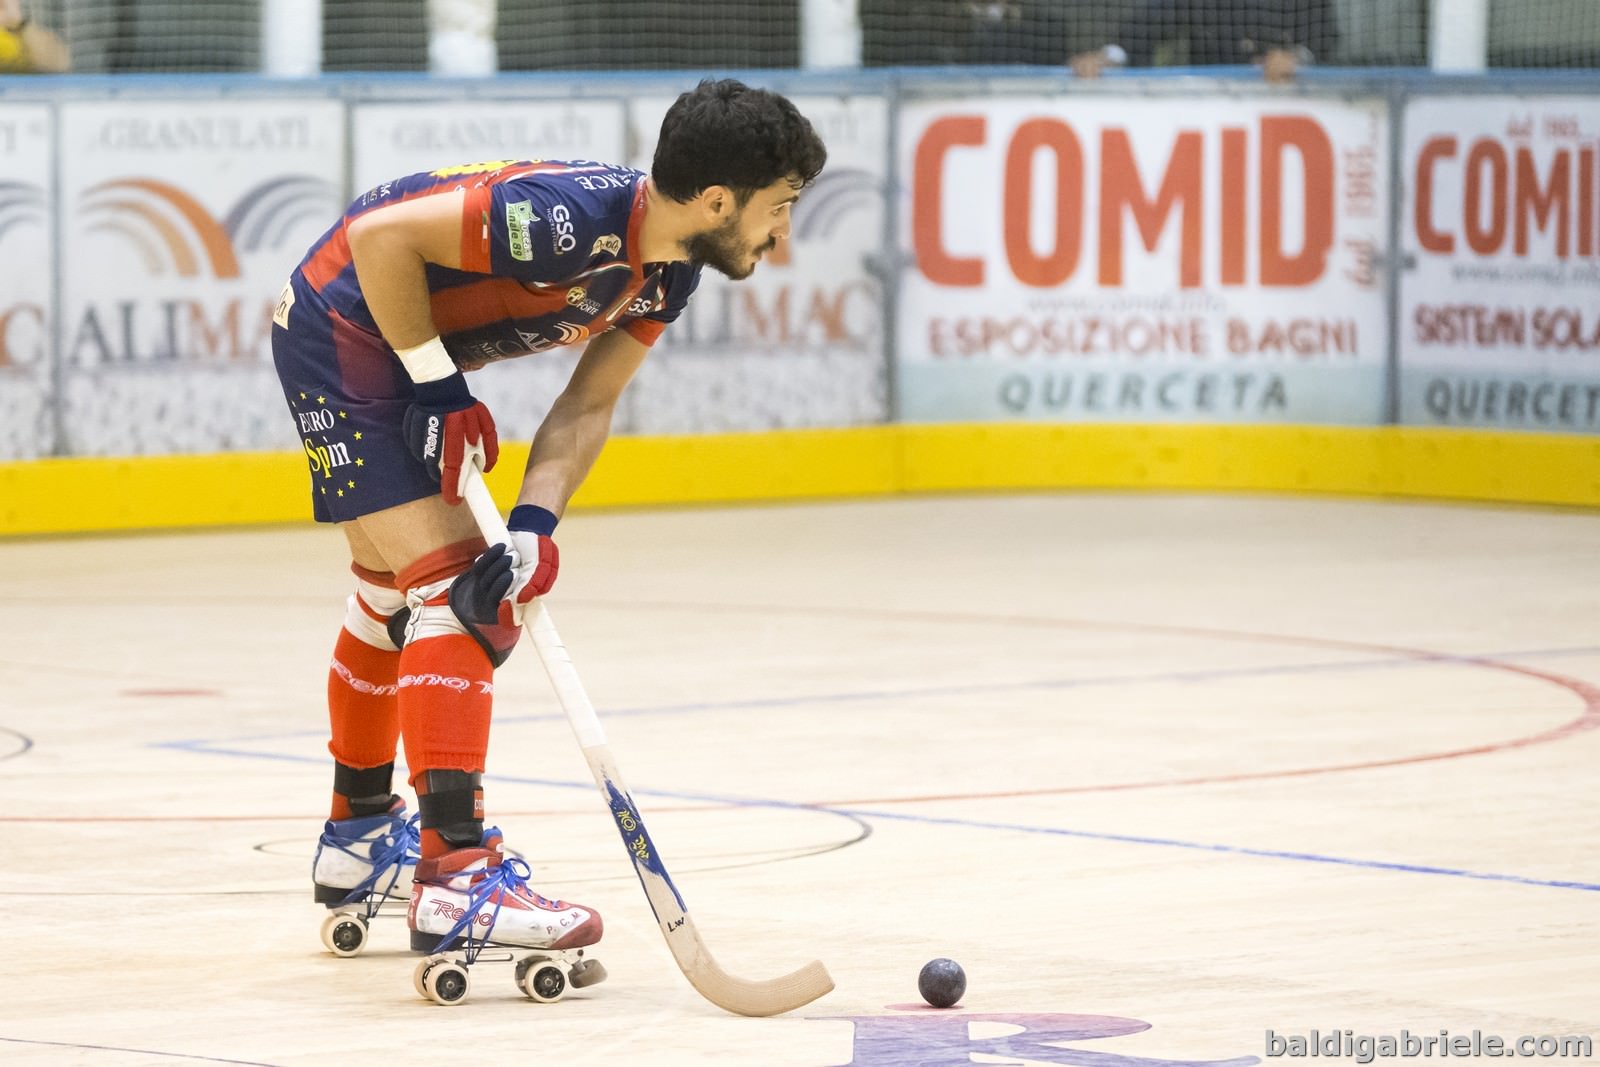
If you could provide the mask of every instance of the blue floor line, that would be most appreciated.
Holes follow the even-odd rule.
[[[1124,844],[1131,844],[1404,873],[1450,877],[1584,891],[1600,892],[1600,884],[1568,880],[1542,879],[1519,875],[1275,850],[1165,838],[922,815],[898,811],[836,807],[786,801],[667,790],[641,790],[637,795],[660,799],[714,804],[734,807],[810,811],[850,817],[1045,835]],[[549,788],[588,790],[594,788],[593,782],[531,778],[501,775],[485,775],[489,782]],[[325,758],[275,753],[243,752],[171,744],[197,753],[233,755],[322,765]]]
[[[805,810],[861,818],[1044,835],[1394,872],[1594,892],[1600,892],[1600,884],[1452,868],[1263,849],[1162,838],[921,815],[906,812],[834,807],[784,801],[647,789],[642,796],[750,808]],[[609,710],[606,716],[678,714],[735,708],[786,707],[820,703],[1046,688],[1051,689],[1167,682],[1194,682],[1230,678],[1348,670],[1384,669],[1428,663],[1461,663],[1593,653],[1599,648],[1581,647],[1468,656],[1445,655],[1334,663],[1297,664],[1263,668],[1247,668],[986,685],[939,687],[922,690],[876,691]],[[205,739],[154,743],[150,746],[205,754],[323,765],[328,757],[225,748]],[[550,788],[590,790],[593,783],[494,775],[490,781]],[[324,735],[322,730],[233,738],[230,743]],[[560,713],[496,719],[501,724],[565,719]]]
[[[1446,655],[1290,664],[1268,667],[1236,668],[1171,672],[1159,674],[1122,675],[893,690],[874,690],[813,694],[790,697],[603,709],[606,718],[688,714],[724,710],[787,708],[821,704],[1014,692],[1037,689],[1056,690],[1138,684],[1189,683],[1231,679],[1331,672],[1406,668],[1424,664],[1469,664],[1498,660],[1600,653],[1600,647],[1581,647],[1472,655]],[[326,737],[325,729],[297,731],[228,738],[229,743],[279,740],[297,737]],[[497,726],[565,720],[562,712],[494,718]],[[209,738],[152,743],[151,747],[185,749],[211,744]],[[249,755],[242,751],[205,749],[214,754]]]
[[[1600,884],[1566,880],[1542,879],[1519,875],[1305,853],[1254,848],[1152,837],[916,815],[911,813],[847,808],[820,808],[860,818],[882,819],[990,830],[997,830],[1068,837],[1090,840],[1174,848],[1253,857],[1343,866],[1366,869],[1500,882],[1543,887],[1600,892]]]

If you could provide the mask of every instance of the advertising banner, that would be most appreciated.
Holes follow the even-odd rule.
[[[385,181],[414,173],[486,161],[509,159],[591,159],[614,163],[625,163],[626,110],[619,100],[466,100],[360,104],[352,108],[351,125],[354,188],[359,192]],[[565,386],[581,346],[495,363],[471,374],[472,392],[492,410],[499,434],[508,439],[530,440],[556,396]]]
[[[53,140],[49,109],[43,105],[8,104],[0,115],[0,461],[34,458],[50,454],[54,446],[52,333],[56,252],[53,230],[54,200],[50,177]]]
[[[60,110],[61,163],[60,212],[64,255],[61,348],[65,443],[77,455],[127,455],[298,447],[298,439],[270,360],[271,312],[289,272],[343,209],[343,107],[336,101],[237,98],[222,100],[114,100],[65,103]]]
[[[1587,97],[1504,97],[1414,98],[1405,110],[1403,247],[1410,270],[1403,276],[1399,352],[1401,421],[1412,425],[1488,427],[1556,432],[1600,432],[1600,182],[1596,175],[1600,144],[1600,101]]]
[[[590,159],[621,163],[624,155],[625,114],[621,102],[600,100],[463,100],[356,104],[351,113],[353,184],[358,193],[382,182],[414,173],[496,159]]]
[[[796,96],[790,98],[820,134],[828,150],[827,168],[792,209],[791,236],[763,258],[750,278],[734,283],[708,268],[685,314],[664,332],[625,398],[617,422],[636,433],[685,433],[872,424],[887,419],[882,267],[887,193],[888,111],[882,97]],[[673,98],[633,100],[629,115],[638,149],[630,165],[648,171],[662,119]]]
[[[1174,98],[1107,98],[1096,94],[908,102],[899,121],[903,268],[897,335],[900,417],[912,422],[1013,420],[1152,422],[1372,423],[1381,420],[1387,336],[1382,277],[1388,209],[1387,115],[1383,101],[1229,99],[1225,108]]]

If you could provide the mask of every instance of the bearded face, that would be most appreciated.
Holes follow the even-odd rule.
[[[684,244],[691,264],[709,266],[732,280],[741,280],[752,275],[760,256],[776,246],[777,236],[767,233],[765,243],[758,244],[745,235],[744,214],[742,210],[718,226],[694,235]]]

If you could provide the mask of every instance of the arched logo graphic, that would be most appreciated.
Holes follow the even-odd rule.
[[[775,266],[785,266],[792,262],[794,241],[831,237],[846,217],[861,209],[873,207],[880,202],[883,194],[883,185],[875,175],[866,170],[846,168],[824,174],[803,194],[793,210],[791,240],[778,243],[765,261]]]
[[[48,216],[46,196],[43,188],[22,182],[0,181],[0,242],[11,229],[32,224],[45,225]]]
[[[289,234],[300,224],[308,220],[319,221],[324,228],[338,213],[340,206],[337,190],[328,182],[315,178],[291,175],[268,180],[245,192],[222,221],[223,227],[232,238],[236,249],[245,253],[283,247]]]
[[[837,171],[825,172],[801,198],[794,209],[794,236],[799,239],[825,238],[834,234],[844,219],[859,210],[869,209],[882,202],[884,187],[879,177],[866,170],[845,168]]]
[[[88,232],[114,233],[137,249],[151,274],[173,273],[188,279],[206,274],[222,280],[241,276],[239,254],[280,247],[293,227],[313,215],[331,218],[337,209],[336,190],[324,180],[300,176],[272,178],[246,191],[220,221],[186,191],[152,178],[127,178],[105,182],[86,190],[82,209]]]

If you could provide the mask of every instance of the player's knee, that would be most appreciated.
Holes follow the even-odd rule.
[[[347,599],[346,629],[364,643],[381,650],[394,651],[400,647],[393,635],[390,622],[405,609],[405,596],[397,587],[393,573],[373,571],[352,563],[352,569],[357,579],[355,592]]]
[[[459,610],[461,601],[455,592],[464,575],[458,575],[440,585],[421,588],[422,597],[413,597],[397,627],[403,645],[435,637],[463,634],[472,638],[485,654],[493,667],[499,667],[508,659],[521,635],[520,627],[502,625],[497,621],[480,621]]]
[[[483,591],[475,587],[472,563],[485,547],[481,540],[458,543],[432,553],[401,573],[399,583],[406,591],[405,608],[389,626],[400,645],[436,637],[463,634],[472,638],[488,658],[492,666],[499,667],[509,657],[521,635],[520,626],[502,624],[495,612],[475,609],[474,605],[484,603]]]

